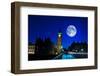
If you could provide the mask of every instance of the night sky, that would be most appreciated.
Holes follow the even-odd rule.
[[[66,48],[72,44],[70,43],[77,42],[88,42],[88,18],[86,17],[78,17],[62,16],[51,16],[35,15],[28,15],[28,42],[30,42],[34,43],[37,37],[39,37],[43,39],[47,38],[48,37],[49,37],[55,45],[57,42],[57,35],[59,31],[60,29],[62,33],[62,44],[64,48]],[[71,37],[66,34],[66,30],[69,25],[73,25],[75,26],[77,30],[77,34],[73,37]]]

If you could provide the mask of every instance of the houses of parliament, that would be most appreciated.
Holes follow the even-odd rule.
[[[57,55],[61,53],[62,45],[62,32],[58,32],[57,37],[57,41],[56,45],[53,45],[53,50],[51,50],[50,54],[53,55]],[[36,47],[35,44],[29,44],[28,47],[28,54],[33,54],[33,56],[36,52],[36,48],[35,50]],[[46,48],[46,47],[45,46],[45,48]]]

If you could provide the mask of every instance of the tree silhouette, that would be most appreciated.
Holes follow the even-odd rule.
[[[44,42],[44,47],[45,47],[44,51],[45,49],[45,54],[49,55],[47,54],[51,55],[50,54],[53,50],[53,43],[50,38],[46,38]]]
[[[35,54],[38,55],[42,56],[41,55],[43,56],[50,55],[50,54],[53,50],[53,44],[50,38],[46,38],[44,41],[40,38],[37,38],[35,44]]]
[[[86,42],[79,42],[81,43],[77,42],[73,42],[71,45],[71,46],[68,47],[68,51],[73,51],[77,50],[77,52],[80,52],[82,48],[83,49],[85,50],[82,52],[88,52],[88,46]]]
[[[37,38],[35,44],[35,54],[39,55],[43,54],[43,44],[44,44],[42,39],[41,38]]]

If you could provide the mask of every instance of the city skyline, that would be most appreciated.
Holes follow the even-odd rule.
[[[28,42],[32,42],[35,43],[36,38],[39,37],[43,39],[47,38],[49,37],[55,45],[56,43],[57,45],[57,35],[59,31],[60,29],[62,33],[62,46],[65,48],[69,46],[74,42],[87,42],[88,44],[88,18],[86,17],[76,17],[60,16],[51,16],[35,15],[29,15],[28,18]],[[69,25],[74,25],[76,27],[77,31],[76,35],[72,37],[68,36],[66,32],[67,29]]]

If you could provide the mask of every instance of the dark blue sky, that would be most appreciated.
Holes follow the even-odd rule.
[[[78,17],[62,16],[51,16],[35,15],[28,15],[28,42],[32,42],[34,43],[37,37],[41,37],[43,39],[47,38],[45,37],[50,37],[50,38],[53,42],[55,45],[57,42],[57,34],[59,31],[60,29],[62,32],[62,44],[64,48],[69,47],[67,46],[71,45],[72,42],[88,42],[88,18],[86,17]],[[66,30],[69,25],[73,25],[75,26],[77,30],[77,34],[73,37],[69,37],[66,33]]]

